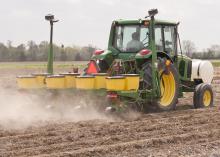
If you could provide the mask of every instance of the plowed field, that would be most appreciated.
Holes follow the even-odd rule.
[[[1,116],[7,120],[2,120],[0,115],[0,156],[78,156],[128,156],[132,157],[137,156],[211,156],[220,156],[220,112],[218,108],[220,97],[220,69],[216,68],[215,77],[213,84],[215,95],[215,107],[208,109],[193,109],[192,100],[192,94],[185,95],[186,98],[180,100],[176,111],[168,112],[143,114],[141,115],[137,114],[128,120],[110,118],[99,115],[88,118],[85,112],[78,120],[75,116],[71,120],[71,116],[67,118],[58,117],[54,118],[54,114],[50,117],[44,118],[32,121],[27,124],[17,128],[12,126],[19,124],[19,118],[24,121],[24,116],[20,115],[11,120],[6,116]],[[2,71],[2,78],[1,83],[4,88],[11,89],[15,88],[13,78],[18,72],[8,71]],[[36,114],[31,112],[26,118],[34,117],[30,115]],[[18,71],[27,74],[30,71]],[[9,75],[9,79],[4,76]],[[86,116],[85,120],[83,116]],[[0,113],[4,115],[1,111]]]

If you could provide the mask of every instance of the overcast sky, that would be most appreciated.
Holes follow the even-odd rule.
[[[192,40],[196,45],[197,49],[201,50],[208,47],[213,44],[220,44],[220,0],[0,0],[1,4],[0,7],[0,42],[6,43],[8,40],[12,40],[14,45],[21,43],[26,43],[29,39],[38,42],[49,39],[49,23],[44,20],[44,16],[48,13],[54,14],[60,21],[55,24],[55,31],[54,40],[56,44],[73,45],[86,45],[90,44],[95,45],[101,48],[106,48],[108,39],[111,22],[115,19],[137,19],[145,17],[147,15],[147,11],[152,8],[158,8],[159,12],[157,18],[162,19],[176,21],[180,21],[180,35],[182,40]]]

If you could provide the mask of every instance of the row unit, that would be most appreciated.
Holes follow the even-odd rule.
[[[110,77],[105,73],[101,73],[95,74],[92,76],[80,76],[80,74],[76,73],[67,73],[58,75],[38,74],[34,74],[30,76],[21,76],[17,77],[17,83],[19,88],[24,89],[35,89],[39,88],[56,89],[72,89],[70,88],[83,89],[89,90],[98,89],[106,89],[112,91],[118,91],[137,90],[139,87],[139,75],[135,74],[126,74],[118,76],[114,76]]]

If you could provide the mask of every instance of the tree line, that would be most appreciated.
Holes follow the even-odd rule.
[[[195,42],[193,42],[189,40],[186,40],[182,42],[182,49],[183,53],[189,57],[193,58],[194,59],[220,59],[220,45],[217,44],[213,45],[212,45],[208,48],[201,51],[203,52],[198,52],[196,49],[196,47],[194,43]]]
[[[12,46],[12,41],[8,41],[6,45],[4,43],[0,43],[0,62],[21,61],[47,61],[47,57],[49,49],[49,44],[47,41],[43,41],[38,44],[37,44],[33,41],[28,41],[27,44],[21,44],[17,46]],[[57,61],[86,61],[90,59],[93,53],[97,48],[97,47],[90,45],[81,47],[79,46],[71,46],[65,47],[62,45],[59,46],[55,44],[53,45],[54,55],[54,60]],[[184,40],[181,45],[183,54],[195,59],[220,59],[220,45],[213,45],[209,48],[205,49],[201,52],[197,52],[195,44],[192,41],[188,40]]]
[[[46,41],[43,41],[38,44],[37,44],[33,41],[28,41],[27,44],[21,44],[17,46],[13,46],[11,41],[8,41],[6,45],[4,43],[0,43],[0,61],[4,62],[17,61],[47,61],[47,57],[49,49],[50,44]],[[54,59],[54,60],[59,61],[80,61],[89,60],[91,57],[93,53],[97,48],[94,46],[90,45],[81,47],[79,46],[71,46],[65,47],[62,45],[59,46],[55,44],[53,45]]]

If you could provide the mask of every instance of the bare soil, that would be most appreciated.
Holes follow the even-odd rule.
[[[107,117],[97,117],[85,120],[81,119],[77,120],[63,120],[60,117],[53,121],[46,119],[39,121],[34,121],[33,124],[18,129],[5,127],[0,122],[0,156],[81,156],[127,156],[131,157],[138,156],[210,156],[220,156],[220,112],[218,107],[220,99],[220,68],[215,68],[215,78],[213,82],[213,86],[215,93],[215,107],[208,109],[193,109],[192,94],[186,94],[184,98],[180,100],[176,111],[169,112],[142,114],[126,120],[112,118],[109,121]],[[24,70],[1,69],[0,75],[2,88],[9,89],[16,89],[15,76],[19,74],[27,74],[33,72],[33,70]]]

